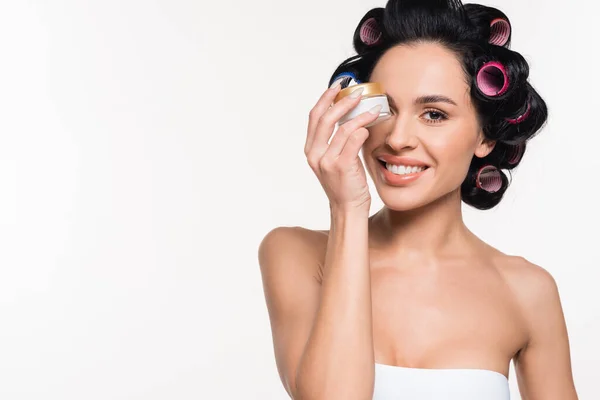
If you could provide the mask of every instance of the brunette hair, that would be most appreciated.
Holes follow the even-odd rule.
[[[479,122],[486,137],[496,142],[493,150],[484,158],[473,157],[467,176],[461,186],[461,197],[465,203],[479,209],[490,209],[499,203],[510,182],[503,170],[510,171],[519,165],[526,150],[528,141],[540,130],[547,120],[548,114],[546,103],[528,81],[530,67],[523,56],[510,48],[512,26],[507,16],[498,9],[478,4],[462,4],[460,0],[389,0],[384,8],[373,8],[363,16],[354,32],[353,46],[357,54],[345,60],[336,68],[329,81],[329,86],[341,79],[343,88],[350,85],[368,81],[377,62],[387,49],[397,45],[412,45],[424,42],[438,43],[453,52],[461,62]]]

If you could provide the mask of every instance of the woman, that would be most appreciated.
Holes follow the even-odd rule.
[[[297,227],[277,227],[264,236],[258,252],[279,375],[288,393],[293,399],[385,399],[508,400],[508,367],[513,360],[523,400],[577,400],[572,375],[567,331],[556,283],[548,271],[519,256],[507,255],[481,240],[463,224],[461,201],[482,210],[497,206],[509,183],[504,171],[517,167],[527,144],[547,120],[546,104],[528,82],[528,66],[522,55],[509,49],[511,27],[507,16],[494,8],[448,0],[389,0],[385,8],[372,9],[361,20],[354,34],[354,47],[358,54],[342,63],[332,75],[329,88],[310,111],[305,148],[307,160],[329,198],[331,215],[330,230],[318,231]],[[378,109],[361,114],[333,130],[341,117],[359,104],[360,92],[332,104],[340,90],[360,82],[379,82],[386,90],[393,116],[366,128],[380,114]],[[385,207],[370,217],[371,196],[367,186],[365,166]],[[358,154],[361,148],[365,163],[364,167]]]

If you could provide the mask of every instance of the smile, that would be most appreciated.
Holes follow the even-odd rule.
[[[424,174],[429,168],[428,166],[408,166],[391,164],[378,159],[378,161],[384,179],[386,183],[394,186],[405,185],[414,182]]]

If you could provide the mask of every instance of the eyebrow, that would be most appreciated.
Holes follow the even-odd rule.
[[[458,104],[448,97],[447,96],[435,94],[436,95],[425,95],[417,97],[414,101],[414,104],[421,104],[436,103],[440,102],[447,103],[456,106]],[[392,107],[397,108],[397,107],[392,97],[388,94],[386,94],[388,101]]]

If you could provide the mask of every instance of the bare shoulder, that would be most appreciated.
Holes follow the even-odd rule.
[[[577,399],[572,375],[568,334],[557,284],[554,278],[548,270],[522,257],[512,257],[499,268],[518,302],[518,306],[526,324],[527,340],[523,347],[515,354],[514,360],[519,390],[522,398],[559,399]]]
[[[530,321],[542,312],[560,312],[562,308],[560,302],[558,287],[555,279],[550,272],[541,266],[534,263],[521,256],[503,256],[501,262],[496,263],[500,272],[516,298],[524,316]]]
[[[270,230],[262,239],[259,247],[259,251],[275,252],[292,247],[316,250],[323,250],[327,246],[328,231],[318,230],[313,230],[298,226],[279,226]]]
[[[313,265],[316,267],[323,258],[326,250],[328,235],[328,231],[314,230],[298,226],[279,226],[272,229],[264,236],[259,245],[258,254],[261,268],[264,272],[272,265],[282,265],[278,263],[271,262],[271,260],[281,260],[285,258],[303,259],[308,262],[301,263],[304,265]]]
[[[529,301],[533,301],[537,299],[547,300],[549,296],[555,296],[557,291],[557,285],[555,280],[551,273],[543,267],[532,262],[521,256],[514,256],[506,255],[501,257],[501,261],[497,263],[498,269],[504,277],[515,293]]]
[[[281,226],[272,229],[265,235],[259,246],[258,255],[264,293],[270,319],[276,364],[282,382],[290,397],[295,398],[297,368],[310,333],[314,317],[318,309],[321,284],[320,264],[327,245],[327,238],[323,233],[300,227]]]
[[[534,296],[534,297],[552,295],[552,292],[556,290],[556,282],[550,272],[541,266],[534,263],[521,256],[507,254],[492,246],[482,241],[485,250],[486,258],[490,260],[502,277],[516,294],[522,293],[523,295]]]

